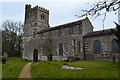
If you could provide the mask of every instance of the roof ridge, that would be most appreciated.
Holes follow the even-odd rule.
[[[55,27],[65,25],[77,22],[85,20],[86,18],[82,19],[81,19],[74,21],[69,22],[59,25],[53,27]]]
[[[117,28],[109,28],[111,29],[100,30],[91,32],[83,36],[86,37],[97,36],[102,35],[113,34],[113,31]]]
[[[88,19],[86,18],[84,19],[82,19],[75,21],[64,24],[53,27],[50,27],[42,30],[37,33],[37,34],[47,32],[53,30],[60,29],[61,28],[65,28],[71,26],[78,25],[76,24],[81,24],[81,22],[85,20],[86,19]]]

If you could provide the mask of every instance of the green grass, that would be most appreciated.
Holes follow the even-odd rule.
[[[67,62],[69,66],[76,67],[80,67],[84,69],[82,70],[72,70],[60,69],[63,63],[66,63],[62,61],[53,61],[53,63],[52,61],[49,65],[48,62],[40,62],[32,63],[31,71],[33,79],[34,78],[118,78],[118,63],[114,64],[111,63],[113,62],[107,61],[83,61],[71,62]]]
[[[6,64],[2,64],[2,78],[17,78],[20,72],[23,67],[27,62],[27,61],[20,58],[7,58],[7,60]]]
[[[0,61],[0,80],[2,77],[2,63]]]

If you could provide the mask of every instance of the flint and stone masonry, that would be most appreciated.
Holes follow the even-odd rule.
[[[120,49],[116,43],[114,39],[116,38],[112,31],[116,29],[110,29],[98,31],[93,31],[93,27],[90,21],[87,16],[85,19],[84,19],[60,25],[54,27],[50,27],[49,24],[49,10],[46,9],[42,7],[36,6],[32,8],[30,4],[26,4],[28,5],[25,5],[25,20],[24,25],[23,44],[23,58],[32,61],[48,61],[48,59],[47,55],[52,54],[52,60],[67,60],[67,58],[71,56],[73,57],[77,57],[81,60],[112,60],[113,55],[117,56],[116,57],[116,60],[118,60],[118,55],[120,55]]]

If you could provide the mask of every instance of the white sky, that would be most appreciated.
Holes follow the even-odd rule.
[[[49,23],[51,27],[54,26],[67,23],[70,22],[74,21],[78,18],[74,15],[78,15],[82,14],[81,10],[85,9],[90,8],[91,4],[89,3],[92,3],[96,0],[4,0],[0,1],[0,10],[1,14],[0,18],[1,18],[0,24],[1,26],[1,22],[5,20],[10,19],[8,20],[20,21],[24,22],[25,6],[25,4],[31,4],[32,6],[33,7],[37,5],[38,5],[45,8],[49,10],[50,14],[49,17],[49,21],[50,19]],[[118,20],[117,15],[116,15],[112,13],[110,14],[108,14],[105,22],[105,29],[112,28],[116,26],[114,24],[113,21],[117,22]],[[99,30],[103,29],[102,22],[102,17],[99,17],[94,20],[93,19],[89,17],[90,20],[94,27],[94,30]]]

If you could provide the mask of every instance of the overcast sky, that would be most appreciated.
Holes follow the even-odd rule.
[[[0,19],[1,17],[0,22],[0,26],[2,22],[2,21],[6,20],[10,19],[8,20],[20,21],[24,22],[25,6],[25,4],[31,4],[32,6],[33,7],[37,5],[41,6],[49,10],[50,15],[49,16],[49,23],[51,27],[53,27],[57,25],[63,24],[74,21],[78,19],[75,15],[79,15],[82,14],[81,10],[85,9],[90,8],[91,4],[95,2],[95,0],[35,0],[37,1],[33,0],[20,0],[22,1],[14,0],[4,0],[0,2],[0,10],[1,14]],[[110,14],[108,14],[105,22],[105,29],[112,28],[116,27],[115,26],[113,22],[113,21],[117,22],[118,20],[118,19],[117,15],[116,15],[112,13]],[[89,18],[91,22],[94,27],[94,30],[102,30],[103,28],[102,23],[103,25],[102,21],[102,17],[99,17],[93,20],[93,19],[89,17]]]

